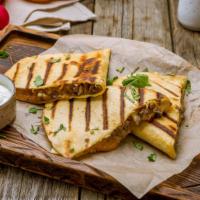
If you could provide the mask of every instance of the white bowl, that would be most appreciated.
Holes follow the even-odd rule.
[[[5,76],[1,74],[0,75],[0,85],[4,86],[5,87],[11,92],[11,96],[2,104],[0,106],[0,129],[1,129],[10,124],[14,119],[16,115],[16,100],[15,96],[16,90],[15,92],[15,87],[11,80]]]

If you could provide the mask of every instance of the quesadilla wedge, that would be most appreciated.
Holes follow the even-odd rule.
[[[106,87],[106,82],[109,63],[110,55],[110,49],[103,49],[105,50],[100,50],[83,54],[59,54],[43,55],[28,57],[23,59],[19,61],[8,70],[5,74],[7,76],[14,82],[16,89],[16,98],[19,100],[36,104],[40,104],[54,101],[63,99],[78,98],[84,98],[92,96],[96,96],[101,94],[105,91]]]
[[[169,108],[170,104],[169,99],[158,93],[144,88],[137,92],[140,96],[140,100],[132,102],[125,96],[125,92],[130,96],[130,90],[125,91],[125,87],[112,86],[108,86],[107,89],[102,96],[93,97],[85,99],[75,99],[58,101],[54,103],[46,104],[43,113],[42,121],[45,132],[55,151],[64,156],[70,158],[76,158],[82,155],[102,151],[109,151],[115,149],[123,138],[131,131],[133,118],[134,119],[139,117],[141,120],[146,119],[146,113],[156,112],[160,111],[161,112]]]
[[[151,122],[143,121],[138,125],[133,122],[132,129],[132,133],[143,140],[165,153],[170,157],[174,159],[176,158],[176,154],[175,145],[176,144],[179,127],[182,119],[184,90],[185,90],[187,79],[185,76],[181,76],[177,75],[176,76],[166,75],[161,75],[157,73],[142,73],[148,75],[150,84],[147,88],[161,93],[169,98],[172,104],[169,110],[163,114],[160,118],[154,118]],[[124,77],[117,80],[113,85],[122,85],[122,81],[127,77]]]

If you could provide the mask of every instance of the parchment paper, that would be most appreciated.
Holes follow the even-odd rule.
[[[188,76],[192,84],[192,93],[185,98],[185,120],[181,127],[179,135],[177,147],[178,155],[176,160],[172,160],[154,148],[144,143],[144,148],[142,152],[133,147],[133,141],[137,139],[130,135],[116,150],[110,152],[94,154],[89,156],[82,161],[108,173],[121,183],[137,197],[140,198],[155,186],[173,175],[181,172],[189,165],[194,157],[200,153],[200,136],[199,132],[200,128],[200,71],[178,56],[165,49],[149,43],[135,41],[117,38],[112,38],[96,36],[78,35],[74,35],[72,36],[66,36],[62,38],[50,49],[45,52],[45,54],[49,53],[64,52],[87,52],[103,48],[111,48],[112,52],[109,76],[118,75],[125,75],[139,68],[140,71],[147,67],[151,71],[157,71],[163,73],[169,73],[184,74]],[[28,113],[29,104],[18,102],[17,107],[17,117],[13,126],[22,133],[49,151],[51,150],[51,148],[42,129],[38,135],[34,135],[30,133],[31,124],[38,124],[40,120],[37,115],[29,114]],[[147,158],[149,154],[154,152],[157,154],[157,158],[156,162],[149,162]],[[126,68],[122,74],[117,73],[115,69],[123,65]]]

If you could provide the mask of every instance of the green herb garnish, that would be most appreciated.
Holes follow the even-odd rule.
[[[124,71],[125,67],[120,67],[116,69],[117,72],[122,73]]]
[[[65,60],[69,60],[70,59],[70,55],[65,55]]]
[[[147,86],[150,86],[149,81],[149,79],[147,75],[143,74],[137,74],[135,75],[131,75],[126,78],[126,79],[122,81],[123,86],[131,85],[137,88],[143,88]]]
[[[140,99],[140,96],[137,89],[136,88],[132,86],[131,89],[131,94],[133,99],[137,101],[138,100]]]
[[[7,58],[9,55],[7,51],[2,50],[1,52],[0,50],[0,58]]]
[[[42,110],[42,109],[34,107],[30,107],[29,109],[29,113],[36,114],[37,114],[38,110]]]
[[[143,144],[138,142],[133,142],[134,147],[139,150],[142,151],[143,149]]]
[[[75,151],[74,147],[73,149],[72,147],[70,150],[70,153],[74,153]]]
[[[32,124],[31,126],[31,130],[30,128],[32,134],[36,134],[34,135],[38,134],[39,128],[39,126],[35,126],[35,128]]]
[[[66,127],[62,124],[60,124],[60,128],[59,126],[58,130],[54,131],[54,135],[61,131],[61,130],[66,131]]]
[[[187,80],[186,86],[185,90],[186,94],[187,95],[191,93],[191,84],[190,80]]]
[[[129,87],[131,91],[131,96],[128,95],[126,91],[125,91],[124,95],[127,99],[133,103],[136,101],[138,101],[140,98],[140,96],[138,92],[137,88],[135,88],[135,87],[130,85]]]
[[[113,78],[107,80],[107,85],[113,85],[113,82],[118,79],[118,76],[114,76]]]
[[[44,82],[40,75],[36,76],[36,77],[34,81],[35,86],[37,86],[38,87],[43,85],[44,83]]]
[[[61,61],[61,58],[51,58],[49,62],[52,63],[56,63]]]
[[[95,134],[95,131],[99,130],[99,128],[93,128],[95,129],[91,129],[90,132],[91,135]]]
[[[48,125],[50,122],[49,118],[45,116],[44,116],[43,120],[44,118],[44,124]]]
[[[157,155],[154,153],[152,153],[148,156],[148,160],[151,162],[155,162],[157,158]]]
[[[149,70],[150,69],[146,68],[142,71],[145,72],[149,72]]]
[[[0,133],[0,139],[6,139],[6,137],[5,133]]]

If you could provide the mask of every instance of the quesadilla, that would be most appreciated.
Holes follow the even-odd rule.
[[[147,88],[161,93],[169,98],[172,104],[169,110],[162,115],[159,115],[162,117],[153,119],[151,122],[143,121],[138,125],[133,122],[132,129],[132,133],[143,140],[167,154],[171,158],[175,159],[176,155],[175,145],[177,138],[178,132],[182,117],[183,107],[183,101],[185,86],[186,88],[187,79],[185,76],[181,76],[177,75],[176,76],[166,75],[161,75],[157,73],[142,73],[148,75],[150,84]],[[117,85],[121,85],[122,81],[127,77],[123,77],[118,80],[113,84]]]
[[[137,101],[131,101],[125,96],[125,92],[130,96],[130,90],[125,91],[125,87],[113,86],[108,86],[107,89],[102,96],[93,97],[85,99],[75,99],[58,101],[54,103],[46,104],[43,113],[42,121],[45,132],[55,151],[64,156],[70,158],[76,158],[84,154],[102,151],[109,151],[115,149],[123,138],[131,131],[133,118],[134,119],[140,118],[140,120],[146,119],[147,113],[151,113],[162,112],[168,109],[171,105],[168,98],[154,91],[143,88],[139,89],[138,93],[141,99]]]
[[[106,82],[109,63],[110,55],[110,49],[103,49],[105,50],[100,50],[83,54],[59,54],[43,55],[28,57],[23,59],[19,61],[4,74],[9,77],[14,83],[16,88],[16,98],[19,100],[28,102],[36,104],[41,104],[63,99],[78,98],[84,98],[92,96],[96,96],[101,94],[105,91],[106,87]]]

